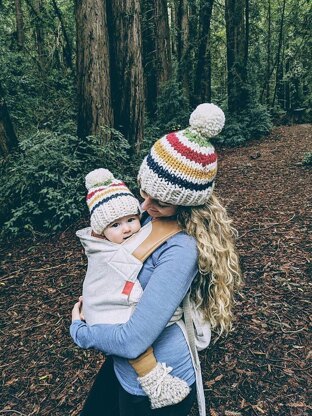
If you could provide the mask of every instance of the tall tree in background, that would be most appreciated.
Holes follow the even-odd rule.
[[[111,49],[111,78],[113,95],[112,100],[114,110],[115,122],[115,128],[121,132],[129,143],[133,152],[138,149],[143,138],[144,104],[144,94],[142,52],[141,26],[140,17],[140,3],[136,0],[113,0],[108,3]]]
[[[16,22],[17,42],[18,46],[20,49],[24,49],[25,38],[24,31],[23,14],[22,9],[21,0],[15,0],[15,8]]]
[[[156,109],[157,91],[157,76],[156,72],[155,35],[154,9],[149,0],[143,0],[142,3],[142,57],[144,72],[144,77],[145,107],[148,114],[153,117]]]
[[[199,104],[201,102],[211,102],[211,60],[210,37],[210,27],[213,4],[213,0],[201,0],[199,14],[199,30],[198,45],[194,83],[194,98],[195,104]]]
[[[190,97],[191,89],[191,84],[192,66],[190,48],[190,33],[189,10],[189,1],[185,0],[177,0],[175,6],[176,41],[176,52],[178,64],[178,78],[182,84],[185,96],[188,98]]]
[[[246,35],[246,22],[245,18],[246,10],[246,0],[225,0],[225,7],[226,32],[227,42],[227,60],[228,82],[228,108],[230,112],[235,113],[245,109],[248,103],[247,68],[248,54],[248,39]]]
[[[110,62],[107,23],[106,6],[106,0],[76,0],[75,11],[76,15],[77,41],[77,71],[78,93],[78,121],[77,132],[79,137],[85,137],[88,135],[100,133],[101,126],[113,126],[113,116],[111,100],[110,73]]]
[[[34,35],[38,58],[38,62],[43,74],[45,73],[45,69],[47,65],[46,59],[45,46],[45,27],[43,17],[43,11],[44,9],[43,0],[34,0],[33,4],[28,1],[28,4],[31,5],[31,10],[34,16],[35,22]]]
[[[55,13],[59,20],[61,25],[61,28],[64,40],[64,46],[63,48],[64,56],[66,64],[69,68],[73,68],[72,55],[72,42],[68,34],[63,16],[61,11],[58,5],[56,0],[52,0],[53,10],[54,8]]]
[[[272,61],[271,53],[272,31],[272,15],[271,0],[267,0],[267,20],[266,18],[267,24],[267,29],[266,52],[266,70],[265,74],[264,81],[260,98],[260,101],[263,102],[264,100],[263,98],[265,93],[265,100],[266,104],[269,104],[270,100],[270,81],[272,73],[271,72],[271,59]]]
[[[281,64],[281,57],[283,49],[284,33],[284,26],[285,12],[286,0],[283,0],[282,7],[280,22],[280,23],[277,52],[276,57],[276,79],[275,86],[272,103],[272,107],[274,107],[278,87],[283,77],[283,67]]]
[[[157,101],[163,85],[172,78],[172,65],[171,40],[169,22],[167,0],[153,0],[152,2],[148,0],[143,0],[143,29],[144,33],[143,40],[143,50],[144,72],[146,91],[145,89],[146,99],[146,107],[151,117],[154,117]]]
[[[18,145],[18,141],[11,120],[5,101],[4,92],[0,83],[0,155],[5,157]]]
[[[169,20],[168,13],[167,0],[154,0],[154,10],[155,32],[155,44],[157,80],[157,95],[159,95],[162,85],[170,79],[172,74],[172,63],[170,35]]]

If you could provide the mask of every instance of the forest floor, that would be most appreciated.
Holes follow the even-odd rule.
[[[244,287],[236,305],[235,331],[226,338],[220,340],[201,354],[208,413],[212,416],[312,415],[312,404],[308,402],[308,387],[311,383],[311,369],[312,349],[308,329],[311,316],[311,283],[308,279],[312,271],[309,249],[311,254],[311,199],[312,191],[311,170],[301,164],[305,152],[311,151],[311,124],[274,128],[270,136],[260,141],[250,142],[246,147],[219,150],[219,170],[217,190],[224,198],[239,234],[238,244],[245,281]],[[54,416],[76,416],[104,357],[98,352],[81,350],[74,345],[69,336],[70,314],[73,305],[81,291],[86,263],[79,241],[75,236],[75,229],[86,224],[82,221],[59,235],[50,238],[37,236],[36,240],[23,239],[1,246],[2,267],[0,281],[1,300],[0,355],[1,380],[0,403],[0,414]]]

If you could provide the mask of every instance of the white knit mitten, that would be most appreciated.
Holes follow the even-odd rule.
[[[157,363],[156,367],[146,375],[138,378],[138,380],[142,388],[147,395],[149,397],[152,409],[160,408],[178,403],[184,399],[189,393],[190,389],[187,383],[183,380],[169,374],[172,370],[172,367],[167,367],[165,363]]]

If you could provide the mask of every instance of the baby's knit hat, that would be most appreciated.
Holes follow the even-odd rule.
[[[152,147],[149,153],[142,162],[138,175],[138,179],[141,189],[154,198],[173,205],[196,206],[204,204],[209,198],[213,190],[217,169],[217,156],[214,147],[208,140],[220,133],[224,125],[225,119],[224,113],[218,106],[208,103],[204,103],[199,105],[191,115],[189,120],[190,126],[184,130],[170,133],[158,140]]]
[[[86,199],[88,207],[90,211],[91,221],[91,227],[94,232],[98,234],[102,234],[104,230],[109,224],[122,217],[130,215],[136,215],[141,213],[140,203],[139,202],[123,182],[114,178],[113,174],[107,169],[100,168],[92,171],[85,177],[85,184],[88,191]]]

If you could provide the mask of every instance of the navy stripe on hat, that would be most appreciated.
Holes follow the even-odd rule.
[[[194,191],[202,191],[209,188],[213,185],[214,181],[211,181],[204,184],[197,184],[178,177],[170,173],[162,167],[155,161],[150,152],[147,157],[146,162],[149,168],[159,177],[165,179],[165,181],[183,188]]]
[[[125,192],[123,193],[116,193],[106,198],[101,200],[94,206],[90,212],[90,215],[92,215],[95,210],[100,206],[105,203],[115,198],[117,198],[123,196],[131,197],[135,199],[136,199],[135,196],[128,192],[129,193],[125,193]]]

